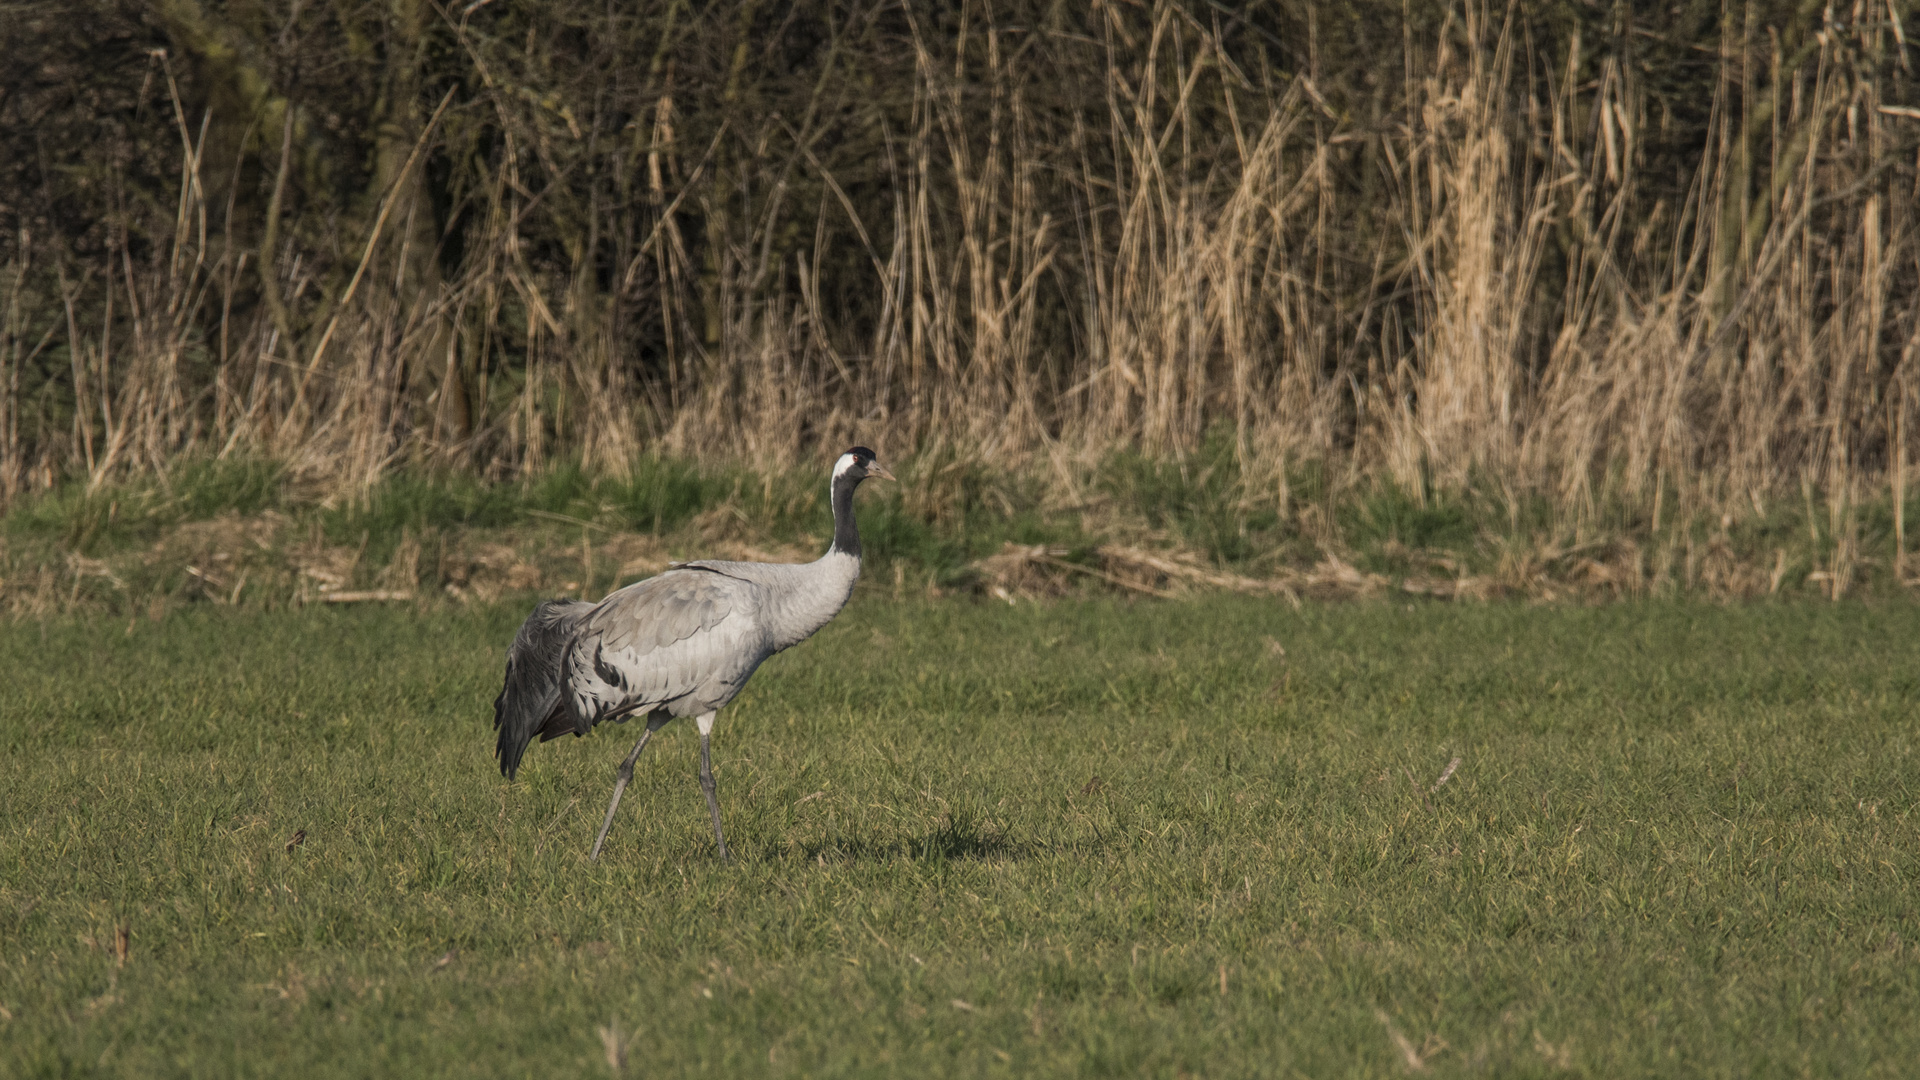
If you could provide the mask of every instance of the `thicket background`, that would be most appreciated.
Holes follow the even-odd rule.
[[[1728,529],[1794,505],[1834,582],[1864,559],[1862,504],[1886,509],[1899,570],[1920,333],[1918,20],[1900,0],[1438,3],[1393,0],[629,3],[390,0],[31,0],[0,8],[0,497],[157,474],[212,456],[270,460],[331,492],[362,492],[396,470],[453,470],[492,480],[541,475],[561,461],[620,480],[645,456],[696,457],[766,471],[804,466],[855,439],[914,463],[924,484],[976,465],[1026,477],[1073,505],[1090,470],[1119,453],[1229,468],[1237,501],[1318,536],[1302,492],[1394,488],[1421,503],[1471,489],[1574,535],[1598,529],[1656,538],[1677,519]]]

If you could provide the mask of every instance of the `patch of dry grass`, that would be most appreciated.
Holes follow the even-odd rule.
[[[1864,560],[1862,506],[1893,503],[1894,563],[1902,562],[1920,331],[1920,223],[1914,219],[1912,77],[1896,26],[1865,8],[1772,28],[1728,17],[1694,46],[1717,70],[1693,143],[1672,143],[1673,106],[1632,59],[1636,27],[1587,43],[1477,2],[1413,13],[1372,100],[1330,103],[1310,71],[1276,82],[1245,66],[1244,42],[1172,0],[1095,9],[1079,32],[996,20],[990,11],[934,28],[908,8],[874,46],[895,49],[905,116],[864,188],[822,162],[824,132],[745,110],[715,133],[649,68],[645,102],[619,114],[637,143],[586,139],[582,117],[545,108],[544,74],[488,35],[494,10],[432,30],[488,74],[428,95],[383,133],[394,175],[373,222],[316,247],[314,226],[238,221],[212,201],[213,174],[252,163],[275,179],[275,214],[310,136],[264,76],[261,105],[285,140],[214,161],[166,57],[153,57],[157,116],[182,147],[171,220],[153,219],[149,244],[118,231],[99,272],[54,289],[28,238],[4,250],[0,361],[0,499],[79,476],[95,488],[209,455],[266,457],[333,500],[359,498],[400,465],[536,478],[563,461],[618,479],[650,451],[742,464],[770,477],[860,440],[927,466],[916,496],[938,504],[996,497],[982,472],[1027,477],[1063,506],[1087,501],[1086,478],[1117,449],[1182,460],[1225,430],[1240,474],[1310,532],[1290,486],[1308,464],[1333,488],[1399,487],[1420,502],[1481,486],[1551,508],[1550,540],[1512,544],[1498,572],[1421,568],[1422,591],[1644,590],[1666,574],[1742,597],[1775,590],[1790,571],[1702,537],[1659,554],[1650,538],[1729,514],[1766,520],[1784,500],[1824,515],[1820,579],[1842,596]],[[497,146],[461,205],[459,259],[434,267],[425,159],[465,177],[450,146]],[[1128,564],[1123,535],[1097,528],[1114,543],[1099,572],[1157,589],[1197,579],[1175,543]],[[1332,543],[1290,589],[1372,589]],[[1040,60],[1099,89],[1100,102],[1064,108],[1027,74]],[[352,568],[317,550],[299,570],[321,586]],[[783,199],[801,183],[821,197],[803,228]],[[638,186],[618,196],[577,187],[604,173]],[[1622,506],[1648,523],[1639,534],[1607,523]],[[580,208],[646,205],[637,218]]]

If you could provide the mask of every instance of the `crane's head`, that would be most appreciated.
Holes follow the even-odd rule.
[[[850,477],[854,483],[869,478],[895,480],[893,474],[880,464],[872,450],[862,446],[856,446],[849,449],[837,460],[832,476],[837,483],[842,477]]]

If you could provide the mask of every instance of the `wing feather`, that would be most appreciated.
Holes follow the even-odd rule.
[[[496,754],[502,772],[511,779],[534,733],[543,731],[563,708],[564,659],[570,642],[592,605],[580,601],[554,600],[540,604],[521,627],[509,649],[503,687],[495,703]]]
[[[707,572],[671,571],[612,593],[596,607],[587,620],[586,631],[597,634],[606,648],[642,655],[712,629],[729,616],[744,599],[753,607],[749,590],[738,588],[744,582]]]
[[[680,716],[685,710],[715,708],[731,699],[769,652],[765,633],[755,617],[762,606],[761,585],[703,569],[680,569],[634,584],[607,597],[588,615],[566,658],[566,678],[574,731],[584,733],[600,720],[664,708]]]

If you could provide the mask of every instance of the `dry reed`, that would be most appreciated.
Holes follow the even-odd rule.
[[[1339,483],[1390,481],[1416,494],[1486,482],[1515,500],[1546,497],[1573,545],[1606,506],[1631,506],[1656,533],[1685,514],[1744,514],[1801,495],[1823,505],[1825,573],[1837,598],[1852,575],[1861,500],[1890,489],[1903,513],[1920,331],[1913,158],[1920,112],[1886,95],[1911,92],[1902,26],[1860,5],[1788,48],[1737,17],[1723,21],[1711,118],[1676,187],[1650,174],[1649,133],[1663,122],[1635,66],[1583,54],[1579,37],[1549,66],[1512,9],[1465,3],[1434,36],[1406,32],[1397,107],[1371,120],[1330,104],[1309,70],[1285,79],[1250,70],[1197,9],[1160,0],[1141,13],[1104,5],[1080,38],[999,22],[980,4],[937,33],[905,6],[911,123],[889,133],[877,183],[845,184],[823,160],[819,118],[733,112],[697,143],[668,62],[654,60],[647,108],[610,136],[541,89],[457,9],[439,27],[472,68],[433,111],[416,105],[370,225],[326,251],[281,219],[299,120],[291,103],[271,112],[253,151],[274,192],[263,222],[207,177],[243,162],[208,160],[210,105],[194,116],[165,55],[156,56],[180,150],[171,228],[141,240],[122,227],[96,262],[42,252],[24,231],[5,250],[0,348],[0,499],[82,472],[93,484],[195,455],[267,455],[347,492],[406,462],[528,475],[565,456],[616,474],[646,449],[784,467],[858,437],[931,462],[1031,467],[1071,494],[1090,463],[1120,446],[1179,455],[1225,424],[1253,494],[1288,511],[1290,469],[1319,460]],[[1097,67],[1105,110],[1053,108],[1021,59],[1038,47],[1070,50]],[[490,150],[460,191],[460,254],[453,260],[419,158],[445,159],[485,133]],[[629,205],[576,183],[577,145],[614,136],[630,141]],[[53,354],[68,358],[53,384],[28,385]],[[854,35],[879,14],[852,12],[834,32]]]

